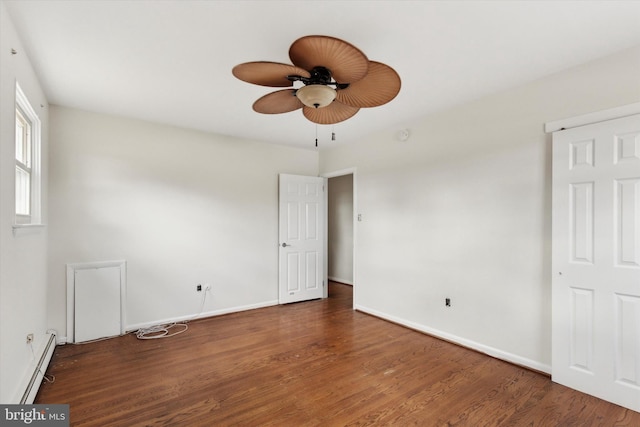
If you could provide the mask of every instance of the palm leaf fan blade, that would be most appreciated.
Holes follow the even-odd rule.
[[[340,102],[351,106],[363,108],[376,107],[385,104],[395,98],[399,92],[401,87],[401,81],[399,76],[394,69],[384,64],[374,61],[370,61],[368,74],[362,79],[349,85],[346,89],[337,90],[336,100]]]
[[[339,83],[351,83],[362,79],[367,73],[369,62],[365,54],[357,48],[349,43],[333,37],[327,36],[305,36],[295,41],[291,46],[289,52],[289,56],[293,64],[307,70],[311,70],[315,67],[320,66],[327,68],[331,73],[332,77]]]
[[[304,69],[292,65],[274,62],[262,61],[250,62],[237,65],[232,70],[233,75],[240,80],[257,85],[272,87],[289,87],[293,85],[292,81],[288,79],[288,76],[293,75],[304,77],[310,77],[309,72]]]
[[[270,93],[260,98],[254,102],[253,107],[254,111],[265,114],[278,114],[293,111],[302,108],[303,104],[298,99],[295,95],[295,89],[285,89]]]

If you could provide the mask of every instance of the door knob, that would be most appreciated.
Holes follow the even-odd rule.
[[[287,243],[282,243],[282,245],[281,245],[283,248],[288,246],[292,246],[287,244]]]

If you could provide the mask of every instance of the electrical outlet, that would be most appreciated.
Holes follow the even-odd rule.
[[[26,339],[26,343],[29,344],[33,342],[34,338],[34,335],[35,334],[31,333],[27,335]]]
[[[202,285],[200,284],[198,284],[196,290],[197,288],[197,292],[201,292],[202,290]]]

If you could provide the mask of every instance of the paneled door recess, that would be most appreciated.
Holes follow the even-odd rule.
[[[102,262],[67,264],[67,342],[79,343],[107,337],[122,335],[125,331],[125,317],[126,261],[106,261]]]
[[[279,303],[282,304],[320,298],[324,295],[325,278],[324,257],[325,248],[325,182],[325,178],[280,174],[279,195]]]
[[[553,301],[552,354],[552,379],[556,382],[640,412],[640,114],[555,132],[553,136],[553,222],[552,297]]]

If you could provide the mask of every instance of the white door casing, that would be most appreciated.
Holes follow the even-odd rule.
[[[640,412],[640,114],[553,133],[552,296],[552,379],[556,382]]]
[[[326,212],[326,200],[324,192],[326,179],[319,177],[315,177],[281,174],[279,185],[279,303],[282,304],[320,298],[323,298],[325,282],[325,264],[324,260],[326,224],[325,218]]]

